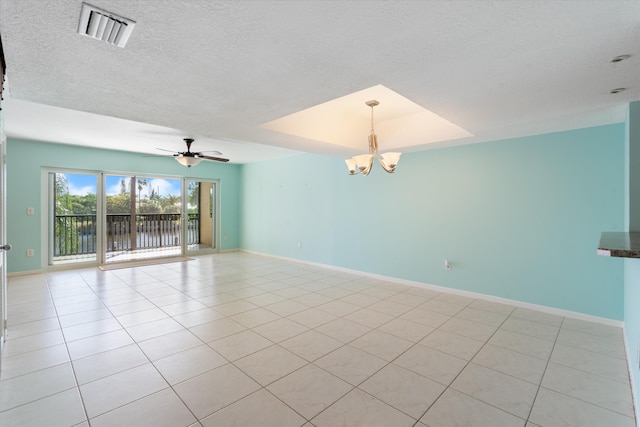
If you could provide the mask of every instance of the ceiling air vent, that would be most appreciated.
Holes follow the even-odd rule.
[[[82,6],[78,28],[78,33],[95,39],[104,41],[122,48],[124,48],[135,25],[135,22],[87,4],[83,2]]]

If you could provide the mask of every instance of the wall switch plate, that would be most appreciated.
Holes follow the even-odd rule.
[[[26,256],[30,257],[34,256],[34,250],[32,249],[27,249],[26,252]]]
[[[34,208],[27,208],[27,215],[32,216],[33,216],[35,211],[34,212]]]

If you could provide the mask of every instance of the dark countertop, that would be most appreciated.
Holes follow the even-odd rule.
[[[603,232],[601,235],[600,242],[598,248],[598,255],[606,256],[630,258],[640,258],[640,232]]]

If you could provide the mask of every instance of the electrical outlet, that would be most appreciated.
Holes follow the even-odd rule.
[[[26,252],[26,256],[30,257],[34,256],[34,250],[32,249],[27,249]]]

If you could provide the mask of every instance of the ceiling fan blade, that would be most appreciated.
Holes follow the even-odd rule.
[[[218,157],[216,157],[201,155],[198,154],[197,157],[202,159],[207,160],[222,162],[229,162],[229,159],[222,158]]]
[[[174,150],[170,150],[159,148],[155,148],[158,150],[168,152],[175,153],[175,151]]]
[[[223,155],[223,153],[219,151],[215,150],[210,150],[212,151],[203,151],[198,153],[194,153],[194,154],[201,155],[208,155],[219,156]]]

